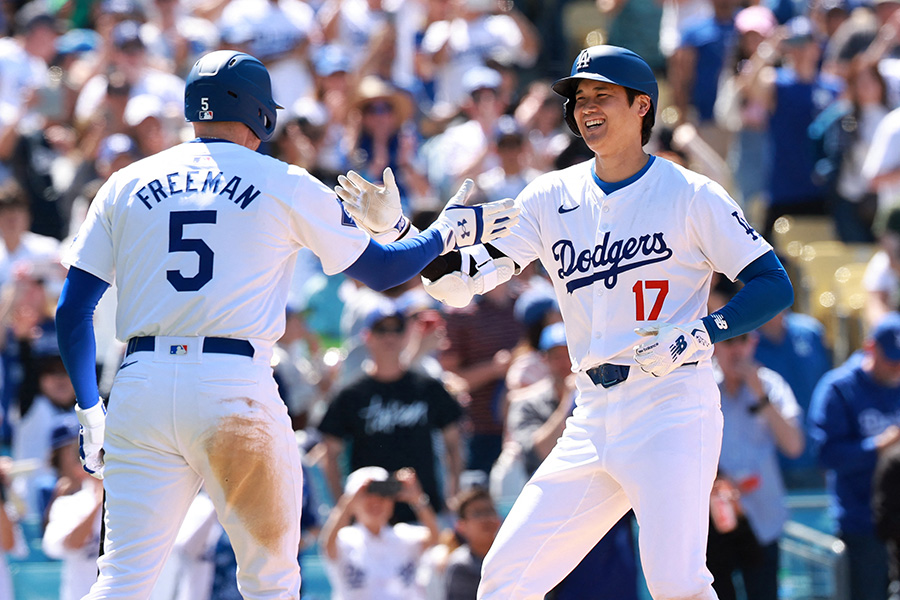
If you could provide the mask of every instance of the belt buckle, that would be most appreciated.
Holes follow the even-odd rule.
[[[606,389],[610,388],[626,380],[630,371],[630,367],[626,365],[617,365],[608,363],[604,363],[588,371],[588,374],[594,383]]]

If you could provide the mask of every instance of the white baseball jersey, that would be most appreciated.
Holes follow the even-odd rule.
[[[593,160],[540,176],[519,195],[515,203],[521,208],[520,221],[509,236],[490,243],[523,266],[538,258],[550,276],[557,295],[575,371],[582,371],[602,363],[633,364],[633,348],[641,339],[633,329],[657,321],[686,324],[707,314],[706,303],[713,271],[722,272],[733,281],[745,266],[772,248],[746,221],[741,210],[718,183],[656,156],[652,165],[638,180],[608,195],[593,181]]]
[[[307,246],[321,259],[324,272],[334,275],[352,265],[366,247],[370,237],[345,216],[334,193],[303,170],[226,141],[192,141],[137,162],[114,174],[98,192],[87,218],[63,260],[65,265],[77,267],[118,286],[117,337],[122,340],[147,335],[232,337],[273,343],[282,335],[285,324],[284,309],[298,249]]]

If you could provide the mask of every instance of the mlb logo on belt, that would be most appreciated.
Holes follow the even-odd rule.
[[[185,344],[181,345],[174,345],[170,346],[170,355],[186,355],[188,346]]]

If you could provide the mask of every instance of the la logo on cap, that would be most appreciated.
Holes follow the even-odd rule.
[[[588,50],[583,50],[580,54],[577,61],[576,66],[576,71],[582,71],[588,68],[590,64],[590,56]]]

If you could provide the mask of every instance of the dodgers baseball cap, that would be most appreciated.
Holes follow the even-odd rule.
[[[565,332],[565,325],[561,322],[556,322],[545,327],[541,334],[539,344],[539,351],[545,352],[553,348],[561,346],[566,346],[567,342]]]
[[[99,148],[97,162],[109,165],[118,157],[125,154],[136,156],[137,152],[137,148],[135,142],[130,136],[121,133],[117,133],[109,136],[102,141]]]
[[[50,435],[50,444],[51,450],[56,450],[72,443],[78,439],[79,435],[79,423],[77,418],[74,413],[62,416],[55,420]]]
[[[353,495],[368,481],[386,481],[389,477],[388,471],[381,467],[375,466],[369,466],[360,468],[354,471],[347,477],[344,488],[345,495]]]
[[[872,337],[877,344],[888,359],[892,361],[900,361],[900,313],[892,312],[883,317],[873,330]]]
[[[528,289],[519,296],[514,305],[514,315],[517,320],[527,326],[533,325],[541,320],[550,310],[558,310],[558,304],[555,298],[550,291],[538,287]]]

